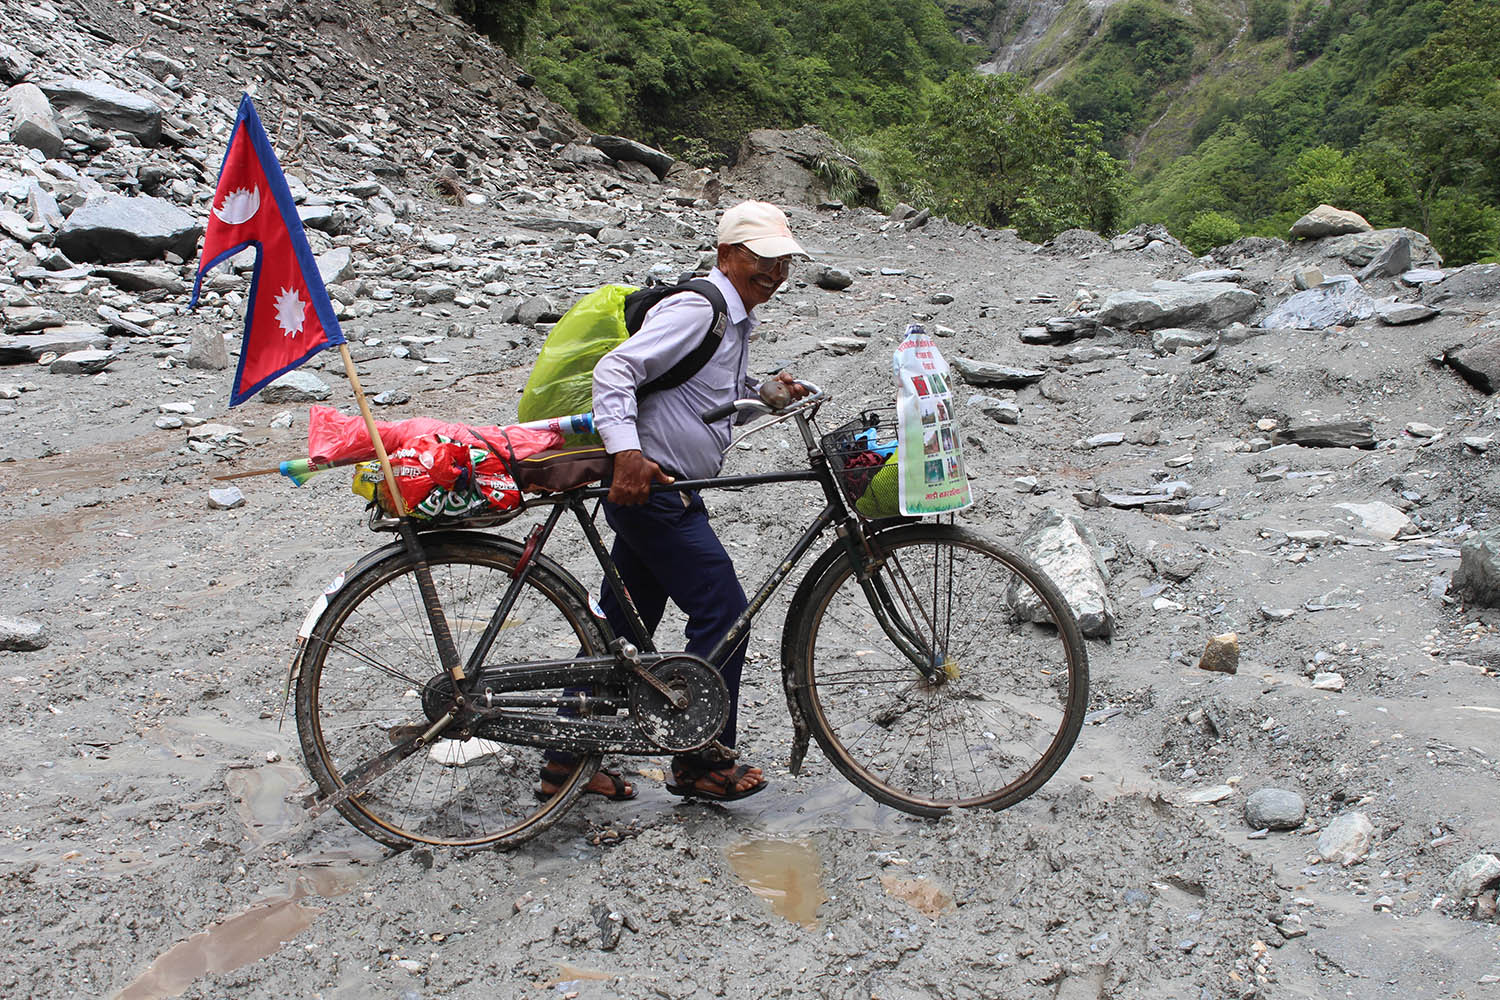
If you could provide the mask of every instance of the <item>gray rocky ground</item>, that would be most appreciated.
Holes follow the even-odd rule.
[[[85,264],[89,237],[59,233],[90,197],[148,195],[201,226],[239,87],[249,80],[291,175],[368,391],[386,401],[381,416],[435,415],[479,423],[508,420],[549,316],[597,283],[692,269],[708,249],[719,180],[624,159],[516,82],[517,67],[426,6],[2,0],[0,74],[53,100],[53,139],[27,90],[28,126],[0,145],[0,510],[0,993],[10,996],[1153,997],[1478,997],[1500,991],[1495,902],[1500,701],[1498,614],[1446,593],[1466,541],[1495,525],[1496,269],[1444,270],[1418,234],[1358,232],[1294,244],[1252,239],[1198,261],[1160,231],[1063,234],[1045,246],[920,216],[898,222],[866,210],[787,206],[816,262],[767,306],[758,359],[836,388],[838,414],[890,398],[889,351],[907,322],[924,322],[950,359],[973,360],[962,421],[979,502],[962,520],[1013,542],[1060,513],[1092,540],[1107,573],[1111,638],[1093,640],[1091,721],[1062,772],[1033,799],[1006,812],[920,822],[864,800],[814,752],[799,778],[785,772],[789,735],[777,668],[782,594],[752,639],[742,746],[768,769],[774,788],[733,808],[679,804],[659,788],[665,758],[624,761],[643,793],[628,805],[586,801],[542,837],[511,853],[384,852],[331,815],[304,824],[295,803],[307,787],[291,727],[278,727],[285,670],[303,611],[333,573],[376,543],[340,472],[294,491],[277,477],[241,479],[242,505],[209,478],[300,455],[309,389],[351,409],[335,358],[316,359],[308,387],[226,408],[248,272],[221,267],[198,314],[184,311],[193,268],[165,232],[149,258]],[[1360,273],[1401,238],[1413,271],[1359,279],[1365,298],[1440,306],[1440,311],[1352,309],[1341,325],[1261,322],[1307,279]],[[814,498],[725,493],[713,512],[746,578],[759,579]],[[797,454],[775,432],[731,453],[736,472],[785,467]],[[165,113],[68,100],[67,77],[105,81]],[[789,183],[776,163],[728,178],[725,201]],[[753,895],[746,881],[781,884],[780,911]]]

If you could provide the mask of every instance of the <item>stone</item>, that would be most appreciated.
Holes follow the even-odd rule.
[[[1392,242],[1404,238],[1409,242],[1411,255],[1414,263],[1429,264],[1441,264],[1441,259],[1425,235],[1410,229],[1402,228],[1392,228],[1338,237],[1319,248],[1338,257],[1351,267],[1363,268],[1379,256]]]
[[[1322,271],[1315,267],[1304,267],[1295,271],[1293,275],[1293,283],[1295,288],[1299,290],[1306,290],[1314,288],[1323,283],[1325,277]]]
[[[75,351],[91,349],[105,350],[109,347],[110,341],[101,327],[90,324],[66,324],[42,333],[16,336],[0,335],[0,364],[11,364],[35,362],[47,354],[59,355]]]
[[[1472,386],[1487,394],[1493,394],[1500,386],[1500,336],[1449,350],[1442,355],[1443,361],[1455,370]]]
[[[842,355],[864,351],[869,341],[855,337],[833,337],[820,341],[819,345],[833,354]]]
[[[1249,318],[1262,303],[1259,295],[1236,284],[1225,282],[1189,283],[1191,282],[1154,281],[1150,291],[1128,290],[1114,292],[1107,296],[1094,318],[1100,325],[1136,329],[1188,326],[1198,324],[1208,327],[1219,327]]]
[[[107,333],[111,335],[118,335],[140,337],[147,337],[152,335],[152,331],[128,319],[121,313],[112,307],[101,303],[97,308],[96,312],[105,323]]]
[[[297,370],[286,373],[261,390],[259,394],[261,401],[268,403],[301,403],[323,401],[333,394],[331,387],[311,372]]]
[[[187,286],[178,273],[163,267],[140,267],[124,268],[104,266],[95,268],[93,273],[105,278],[118,287],[128,291],[141,292],[159,289],[173,295],[186,294]]]
[[[1305,819],[1306,807],[1303,798],[1295,792],[1270,787],[1260,789],[1247,797],[1244,813],[1247,825],[1255,829],[1289,830],[1299,827]]]
[[[37,306],[8,308],[3,315],[3,327],[6,332],[14,334],[35,332],[64,325],[64,316],[56,310]]]
[[[316,262],[319,273],[325,285],[330,285],[354,277],[353,256],[352,250],[347,247],[338,247],[316,257]]]
[[[1198,349],[1206,346],[1215,339],[1216,334],[1177,328],[1169,328],[1152,331],[1152,347],[1156,353],[1166,355],[1175,354],[1177,350],[1185,348]]]
[[[613,159],[641,163],[648,167],[656,176],[658,180],[663,180],[675,162],[675,158],[660,150],[624,137],[598,134],[590,136],[589,143]]]
[[[535,295],[522,302],[518,308],[516,322],[528,326],[534,326],[539,323],[555,322],[562,317],[562,311],[548,295]]]
[[[1237,283],[1243,280],[1243,272],[1237,269],[1225,268],[1218,268],[1193,272],[1182,276],[1176,280],[1186,283],[1221,283],[1228,282]]]
[[[219,330],[211,325],[203,325],[193,329],[189,336],[189,347],[186,364],[190,368],[200,370],[220,371],[229,368],[230,359],[225,338]]]
[[[1014,401],[1000,399],[992,396],[976,394],[968,399],[968,405],[978,409],[984,414],[1000,423],[1012,425],[1019,423],[1020,413],[1020,408]]]
[[[247,501],[239,487],[229,486],[230,487],[214,488],[209,490],[208,505],[209,509],[218,510],[231,510],[244,506]]]
[[[1368,421],[1346,421],[1282,429],[1275,432],[1273,438],[1274,444],[1288,444],[1306,447],[1357,448],[1367,450],[1375,448],[1376,443],[1372,424]]]
[[[75,261],[113,262],[154,258],[170,252],[186,260],[194,257],[204,226],[191,215],[169,202],[149,196],[130,197],[116,194],[92,196],[71,215],[56,237],[55,245]]]
[[[990,362],[978,361],[962,358],[955,358],[952,363],[952,367],[969,385],[1011,388],[1018,388],[1035,383],[1043,378],[1046,374],[1044,370],[1013,367]]]
[[[1125,440],[1125,434],[1121,432],[1107,432],[1098,434],[1083,439],[1078,443],[1083,447],[1089,449],[1095,449],[1118,446],[1123,444]]]
[[[1376,302],[1374,306],[1375,316],[1380,323],[1391,326],[1412,324],[1429,319],[1439,314],[1440,310],[1423,303],[1382,300]]]
[[[1326,204],[1321,204],[1292,224],[1289,234],[1295,239],[1313,239],[1373,231],[1373,226],[1357,213],[1341,210]]]
[[[1391,540],[1411,530],[1412,522],[1406,514],[1393,506],[1384,502],[1377,501],[1366,503],[1339,503],[1338,507],[1350,512],[1359,519],[1361,532],[1371,537],[1384,540]]]
[[[1470,606],[1500,607],[1500,528],[1493,528],[1475,534],[1466,540],[1461,548],[1460,565],[1453,575],[1450,591]]]
[[[1328,824],[1320,834],[1317,841],[1317,853],[1324,861],[1347,866],[1362,860],[1368,853],[1372,843],[1374,828],[1367,816],[1359,812],[1341,814]]]
[[[1345,686],[1345,680],[1342,675],[1336,672],[1316,672],[1310,685],[1314,689],[1335,692],[1341,692]]]
[[[1392,277],[1409,270],[1412,264],[1412,245],[1409,237],[1400,236],[1390,241],[1356,276],[1358,280],[1365,281],[1380,277]]]
[[[1056,508],[1048,507],[1037,516],[1020,541],[1020,547],[1059,589],[1073,612],[1084,635],[1091,638],[1107,638],[1113,633],[1116,621],[1114,605],[1108,591],[1104,556],[1085,525]],[[1008,587],[1005,599],[1008,608],[1015,614],[1035,622],[1050,622],[1049,614],[1034,593],[1017,582]]]
[[[1148,240],[1142,233],[1128,232],[1116,236],[1111,239],[1109,245],[1111,250],[1121,252],[1140,250],[1146,246]]]
[[[1348,325],[1373,316],[1375,312],[1374,299],[1361,289],[1353,276],[1341,275],[1326,280],[1316,287],[1293,295],[1269,311],[1257,325],[1267,329],[1322,329],[1337,325]]]
[[[1500,298],[1500,264],[1476,265],[1459,268],[1452,272],[1444,272],[1446,276],[1440,285],[1429,295],[1424,295],[1425,300],[1435,304],[1454,298],[1489,300]]]
[[[53,107],[41,89],[32,83],[21,83],[6,91],[6,108],[10,117],[10,137],[12,142],[37,150],[49,159],[61,157],[64,151],[64,140],[57,123]]]
[[[50,641],[47,631],[41,623],[22,618],[0,616],[0,651],[20,652],[35,651],[45,648]]]
[[[1448,879],[1448,885],[1455,896],[1462,900],[1473,898],[1500,881],[1500,858],[1488,853],[1477,853],[1452,873]]]
[[[1231,674],[1237,673],[1239,658],[1239,645],[1236,633],[1230,632],[1210,637],[1198,664],[1198,668],[1207,671]]]
[[[825,267],[816,270],[813,276],[813,281],[818,287],[829,290],[842,290],[850,287],[854,280],[853,275],[846,270],[834,267]]]
[[[49,371],[54,374],[92,375],[103,371],[116,360],[117,355],[108,350],[86,349],[63,354],[50,364]]]
[[[1399,280],[1405,285],[1419,287],[1441,283],[1445,279],[1446,275],[1442,269],[1422,268],[1415,268],[1407,271],[1399,276]]]
[[[32,72],[33,66],[31,58],[22,50],[9,44],[0,41],[0,80],[12,82],[20,82]]]
[[[100,81],[67,78],[40,85],[55,107],[82,112],[91,125],[107,131],[122,131],[136,136],[144,145],[153,146],[161,140],[163,108],[149,99]]]
[[[1226,784],[1221,784],[1198,789],[1188,793],[1184,797],[1184,801],[1190,804],[1215,804],[1231,797],[1234,793],[1234,788]]]

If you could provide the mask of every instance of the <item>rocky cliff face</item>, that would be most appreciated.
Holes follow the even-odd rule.
[[[1062,65],[1082,48],[1097,29],[1108,9],[1121,0],[1001,0],[994,5],[992,17],[983,30],[983,43],[994,54],[980,65],[980,72],[1017,73],[1033,77]]]

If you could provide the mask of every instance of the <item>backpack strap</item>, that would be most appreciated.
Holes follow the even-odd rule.
[[[706,279],[695,279],[678,284],[643,289],[627,296],[624,311],[627,332],[633,334],[639,330],[648,311],[659,302],[673,295],[685,292],[693,292],[705,298],[712,307],[713,315],[702,340],[691,352],[662,374],[637,388],[637,398],[682,385],[702,370],[721,345],[728,323],[727,305],[722,293],[714,283]]]

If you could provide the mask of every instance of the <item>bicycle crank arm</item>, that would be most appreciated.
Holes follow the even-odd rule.
[[[345,783],[339,790],[321,799],[314,794],[304,797],[302,804],[307,811],[306,819],[311,819],[359,794],[377,779],[426,745],[454,719],[451,711],[419,735],[406,739],[356,768],[345,776]]]

